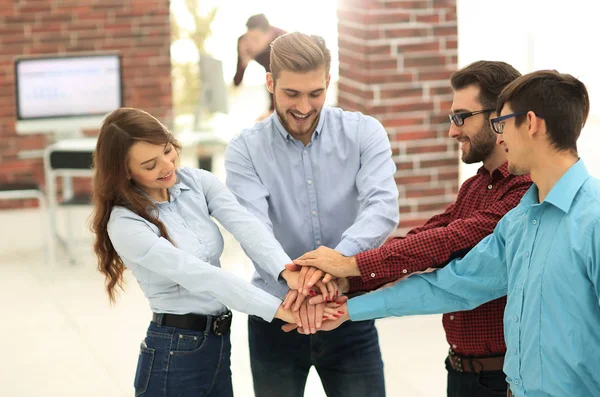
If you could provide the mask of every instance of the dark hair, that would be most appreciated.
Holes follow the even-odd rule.
[[[454,91],[459,90],[475,84],[480,88],[479,101],[485,109],[495,109],[498,97],[505,86],[506,86],[520,76],[520,72],[510,65],[504,62],[496,61],[477,61],[453,73],[451,77],[451,85]]]
[[[265,32],[270,28],[270,24],[268,20],[265,15],[261,13],[262,14],[257,14],[250,17],[248,19],[246,23],[246,26],[248,30],[253,29],[259,29],[264,32]]]
[[[571,75],[559,73],[555,70],[541,70],[524,75],[505,87],[498,99],[497,108],[498,115],[506,103],[510,106],[512,112],[522,112],[532,111],[537,115],[544,119],[550,143],[557,149],[577,153],[576,143],[588,117],[590,105],[588,92],[584,84]],[[517,126],[524,122],[526,115],[516,116],[515,122]]]
[[[157,207],[152,200],[138,189],[129,179],[128,162],[130,148],[139,141],[163,145],[170,143],[179,151],[181,147],[171,132],[158,120],[143,110],[131,108],[120,108],[109,114],[103,121],[94,154],[94,169],[92,203],[93,209],[91,229],[95,236],[94,248],[98,261],[98,270],[105,275],[107,292],[111,302],[115,302],[115,287],[123,288],[123,272],[125,268],[123,262],[115,250],[108,235],[107,226],[112,210],[116,206],[123,206],[157,226],[160,230],[161,236],[169,240],[169,236],[165,227],[151,211]]]

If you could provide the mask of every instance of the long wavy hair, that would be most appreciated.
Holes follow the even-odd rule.
[[[116,301],[116,288],[123,290],[123,273],[125,269],[124,263],[115,250],[108,235],[107,226],[114,206],[125,207],[158,227],[162,236],[170,241],[166,228],[157,217],[156,205],[149,197],[136,187],[129,174],[128,163],[130,148],[137,142],[141,141],[159,145],[172,144],[179,153],[181,146],[170,131],[157,119],[143,110],[131,108],[121,108],[112,112],[104,119],[97,142],[93,164],[94,171],[92,200],[93,204],[93,211],[90,228],[95,235],[94,250],[98,260],[98,269],[105,277],[105,285],[111,304]]]

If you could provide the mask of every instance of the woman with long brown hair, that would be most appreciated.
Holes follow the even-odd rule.
[[[126,267],[133,273],[148,300],[154,315],[141,348],[134,384],[136,396],[232,396],[229,329],[231,322],[231,313],[228,308],[258,316],[270,322],[274,317],[294,323],[293,314],[282,307],[280,299],[221,269],[219,259],[223,249],[223,238],[213,217],[232,233],[253,260],[264,265],[273,276],[286,278],[291,287],[297,275],[283,270],[291,261],[269,230],[237,203],[235,198],[216,177],[206,171],[178,166],[180,145],[169,130],[150,114],[138,109],[121,108],[108,115],[102,125],[94,157],[94,177],[92,230],[96,234],[94,247],[98,260],[98,269],[106,276],[106,287],[110,301],[115,302],[117,289],[123,287],[123,273]]]

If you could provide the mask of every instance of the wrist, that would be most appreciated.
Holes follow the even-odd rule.
[[[280,279],[283,279],[286,283],[287,281],[288,283],[291,272],[290,270],[284,269],[279,275]]]
[[[293,316],[291,313],[291,311],[287,310],[282,306],[284,305],[280,305],[277,309],[276,314],[275,312],[274,318],[276,318],[289,323],[290,322],[294,322]]]
[[[336,280],[339,291],[343,294],[347,294],[349,290],[349,282],[347,277],[341,277]]]
[[[348,277],[353,276],[361,276],[361,275],[355,256],[351,256],[346,258],[346,262],[345,267],[347,270],[347,275]]]

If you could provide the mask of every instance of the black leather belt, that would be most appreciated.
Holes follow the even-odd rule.
[[[203,332],[207,329],[207,324],[210,320],[209,329],[216,335],[222,335],[230,331],[232,319],[232,314],[230,310],[224,314],[219,316],[214,316],[195,314],[186,314],[182,315],[162,313],[163,314],[153,313],[152,321],[159,325],[169,326],[179,328],[193,330]]]

